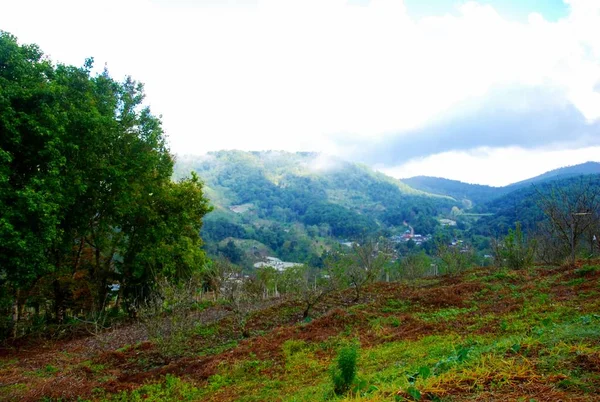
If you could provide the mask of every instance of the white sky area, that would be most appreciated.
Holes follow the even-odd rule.
[[[113,78],[129,75],[146,84],[147,101],[155,114],[161,114],[173,153],[198,154],[221,149],[316,151],[343,157],[350,155],[339,138],[361,144],[424,127],[439,115],[472,99],[484,98],[494,87],[538,87],[561,93],[591,124],[600,120],[600,0],[569,0],[570,15],[551,23],[533,12],[525,23],[506,20],[489,5],[460,1],[451,15],[411,19],[401,0],[373,0],[354,6],[343,0],[173,1],[37,1],[3,1],[0,6],[0,28],[17,36],[22,43],[37,43],[53,60],[81,66],[86,57],[94,57],[99,70],[106,64]],[[498,186],[521,180],[557,167],[600,159],[600,148],[569,146],[524,149],[517,143],[503,147],[454,150],[407,160],[395,166],[377,166],[380,170],[395,176],[430,175]]]

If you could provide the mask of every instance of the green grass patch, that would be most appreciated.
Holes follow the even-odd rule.
[[[419,313],[413,314],[417,317],[423,321],[428,322],[445,322],[458,319],[462,315],[467,314],[476,310],[476,308],[450,308],[442,309],[432,312],[423,313]]]

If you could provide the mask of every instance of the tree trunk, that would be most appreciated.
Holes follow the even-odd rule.
[[[58,324],[63,324],[65,312],[63,306],[64,299],[59,280],[55,279],[53,283],[54,297],[54,309],[55,319]]]
[[[20,292],[19,288],[16,292],[14,301],[12,307],[12,331],[11,335],[14,340],[17,336],[18,332],[19,312],[19,298]]]
[[[312,306],[311,304],[307,304],[303,312],[303,319],[306,320],[309,316],[310,310]]]
[[[355,288],[356,296],[354,302],[358,302],[360,299],[360,288],[359,286],[355,286]]]

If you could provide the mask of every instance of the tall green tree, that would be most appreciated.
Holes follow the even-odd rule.
[[[144,104],[143,85],[129,78],[121,82],[113,80],[106,70],[99,74],[93,74],[93,59],[87,59],[82,67],[52,64],[36,45],[21,45],[14,36],[0,31],[0,211],[0,285],[6,289],[3,313],[5,319],[9,314],[5,305],[10,304],[13,324],[18,322],[28,301],[34,296],[48,299],[53,308],[43,312],[55,321],[62,321],[68,313],[104,309],[107,300],[109,285],[120,284],[120,299],[132,304],[152,290],[156,276],[178,281],[203,266],[205,258],[199,233],[203,217],[210,209],[203,193],[202,181],[195,175],[176,183],[171,181],[174,161],[168,149],[160,120]]]

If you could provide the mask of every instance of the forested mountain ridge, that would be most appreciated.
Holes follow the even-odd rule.
[[[554,199],[558,205],[564,202],[561,198],[565,195],[571,198],[587,194],[591,195],[600,193],[600,174],[576,175],[566,174],[554,176],[546,176],[549,177],[536,183],[530,182],[519,186],[514,190],[485,204],[484,208],[490,214],[480,219],[474,231],[479,234],[486,236],[492,236],[506,233],[517,221],[521,222],[523,229],[531,233],[535,232],[539,223],[546,219],[542,206],[544,199]]]
[[[590,161],[580,164],[571,166],[567,166],[552,170],[532,178],[508,185],[507,188],[513,189],[527,185],[551,180],[562,179],[576,176],[596,174],[600,174],[600,163]]]
[[[417,176],[400,180],[413,188],[430,193],[449,196],[463,203],[465,207],[482,204],[510,191],[505,188],[474,184],[465,183],[460,181],[428,176]]]
[[[518,189],[534,184],[543,182],[577,176],[593,174],[600,174],[600,162],[586,162],[586,163],[558,168],[528,179],[505,186],[499,187],[467,183],[459,181],[442,178],[426,176],[417,176],[400,180],[415,189],[434,194],[450,196],[463,203],[465,207],[484,204]]]
[[[536,200],[538,187],[550,191],[553,187],[572,188],[579,173],[593,172],[600,164],[593,162],[559,169],[528,180],[503,187],[476,185],[446,179],[425,177],[397,180],[362,165],[315,153],[219,151],[202,156],[184,156],[177,159],[174,178],[181,177],[194,170],[205,183],[204,190],[215,210],[206,216],[202,234],[209,255],[223,254],[234,262],[249,266],[269,255],[287,260],[320,265],[325,252],[341,241],[356,240],[364,237],[401,235],[411,227],[417,234],[468,239],[482,245],[482,238],[505,234],[519,220],[529,232],[545,217]],[[477,246],[482,256],[487,248]],[[445,231],[442,225],[453,225]],[[431,244],[425,250],[430,253]]]
[[[300,260],[321,254],[325,243],[333,243],[334,239],[354,239],[384,231],[389,234],[402,233],[408,224],[421,233],[431,233],[438,224],[436,217],[458,204],[452,197],[431,194],[418,190],[365,166],[314,153],[220,151],[201,156],[186,156],[178,158],[175,171],[175,178],[194,170],[205,182],[205,191],[215,210],[206,217],[203,236],[209,247],[223,249],[231,239],[238,248],[260,249],[259,254],[275,252],[279,257]]]

